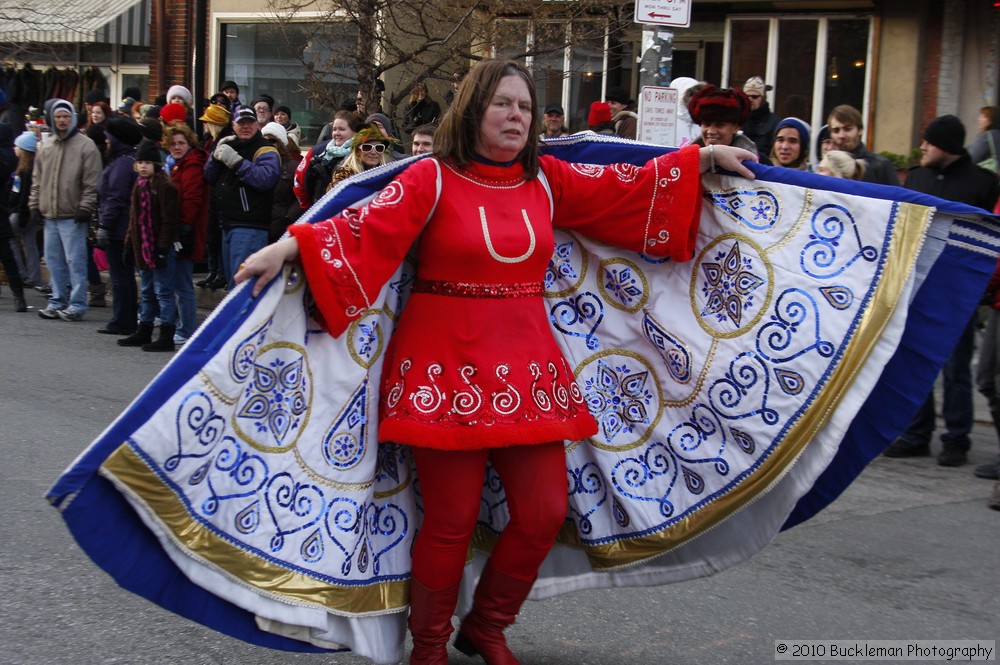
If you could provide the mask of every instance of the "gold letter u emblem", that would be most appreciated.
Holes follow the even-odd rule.
[[[528,217],[526,210],[522,209],[522,216],[529,235],[529,246],[525,253],[517,257],[506,257],[499,254],[492,245],[485,209],[481,205],[479,208],[480,217],[486,245],[491,256],[498,262],[510,264],[522,262],[532,255],[536,245],[536,241],[532,226]]]

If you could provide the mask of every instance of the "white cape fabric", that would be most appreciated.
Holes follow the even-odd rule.
[[[894,188],[860,184],[783,169],[755,166],[757,181],[721,174],[704,176],[706,191],[694,261],[678,263],[623,251],[559,230],[544,287],[550,323],[601,430],[593,439],[565,443],[570,508],[563,534],[543,566],[530,598],[539,599],[579,589],[671,583],[711,574],[750,558],[781,530],[822,510],[905,426],[924,398],[997,263],[1000,236],[994,219],[975,209]],[[255,299],[240,285],[127,410],[74,463],[48,492],[83,549],[123,586],[185,616],[254,644],[290,650],[350,649],[380,664],[403,657],[411,544],[421,522],[419,488],[408,447],[376,441],[380,363],[415,272],[405,263],[384,287],[376,304],[336,340],[319,328],[301,270],[290,266]],[[470,553],[459,610],[467,610],[482,563],[507,519],[502,484],[491,468],[484,480],[480,518]],[[545,150],[563,159],[593,164],[643,162],[667,149],[601,136],[574,136],[545,143]],[[306,224],[370,198],[412,159],[346,181],[306,214]]]

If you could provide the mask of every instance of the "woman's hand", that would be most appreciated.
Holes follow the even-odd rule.
[[[284,263],[296,260],[299,255],[298,242],[293,236],[269,245],[249,256],[240,266],[233,278],[237,284],[258,275],[258,279],[254,285],[252,294],[255,298],[270,281],[275,276],[282,270]]]
[[[756,178],[752,171],[742,164],[743,161],[758,162],[757,156],[745,149],[729,146],[716,145],[700,148],[700,155],[701,173],[722,169],[736,173],[748,179]]]

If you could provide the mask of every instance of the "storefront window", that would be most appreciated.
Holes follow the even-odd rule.
[[[232,80],[239,84],[242,102],[249,103],[256,95],[269,94],[278,104],[290,107],[293,122],[302,127],[303,145],[313,145],[323,125],[330,121],[336,108],[335,102],[331,103],[332,108],[321,108],[307,89],[310,82],[302,80],[303,62],[315,75],[311,82],[322,87],[323,96],[329,100],[353,99],[357,90],[353,61],[341,56],[357,42],[351,30],[345,25],[326,22],[322,23],[285,23],[280,26],[264,23],[231,23],[222,25],[219,81]]]
[[[865,17],[812,16],[803,17],[771,17],[731,18],[728,23],[727,55],[728,86],[741,87],[749,76],[760,76],[774,88],[769,94],[772,110],[781,117],[796,116],[817,127],[822,126],[831,109],[840,104],[850,104],[866,114],[865,92],[871,69],[867,61],[871,31],[871,18]]]
[[[796,117],[809,122],[812,107],[815,72],[818,26],[818,20],[798,20],[790,19],[779,21],[778,68],[774,83],[774,104],[772,110],[781,117]]]

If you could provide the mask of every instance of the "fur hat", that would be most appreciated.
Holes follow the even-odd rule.
[[[596,101],[591,104],[588,120],[588,125],[592,127],[611,122],[612,118],[609,104],[606,102]]]
[[[372,124],[367,126],[358,132],[354,134],[351,140],[351,146],[352,150],[356,149],[360,144],[371,142],[381,142],[390,147],[397,142],[392,138],[386,137],[378,127]]]
[[[152,162],[156,164],[162,163],[162,156],[159,148],[156,143],[150,140],[143,140],[138,147],[134,158],[137,161],[145,161]]]
[[[199,120],[203,122],[215,125],[222,126],[229,124],[230,120],[230,114],[227,109],[219,105],[212,104],[207,107]]]
[[[14,139],[14,145],[22,150],[29,152],[36,152],[38,140],[36,134],[32,131],[26,130]]]
[[[698,125],[710,122],[733,122],[740,126],[744,124],[749,116],[751,105],[749,99],[742,90],[732,89],[721,89],[711,85],[707,85],[693,95],[688,107],[691,118]]]
[[[178,121],[185,122],[187,115],[187,110],[183,105],[175,103],[170,103],[161,108],[159,112],[159,117],[166,125],[173,121]]]
[[[266,124],[261,130],[262,136],[269,138],[273,138],[279,141],[284,146],[288,146],[288,137],[286,129],[278,123],[273,121]]]
[[[613,87],[608,90],[605,96],[606,100],[616,102],[628,106],[634,102],[629,96],[625,89],[621,87]]]
[[[793,117],[789,117],[780,121],[776,127],[775,132],[775,137],[778,131],[784,127],[793,127],[800,135],[802,154],[806,155],[810,147],[810,141],[811,129],[809,125],[801,119]]]
[[[143,139],[143,133],[138,124],[130,118],[120,116],[109,119],[105,126],[106,133],[112,136],[122,143],[132,146],[138,145]]]
[[[944,115],[936,118],[930,122],[925,130],[923,138],[930,144],[951,155],[960,155],[964,153],[964,147],[966,132],[964,125],[959,118],[953,115]]]
[[[185,87],[180,85],[174,85],[169,88],[166,95],[166,99],[168,103],[173,97],[181,97],[187,106],[193,106],[193,97],[191,91]]]

